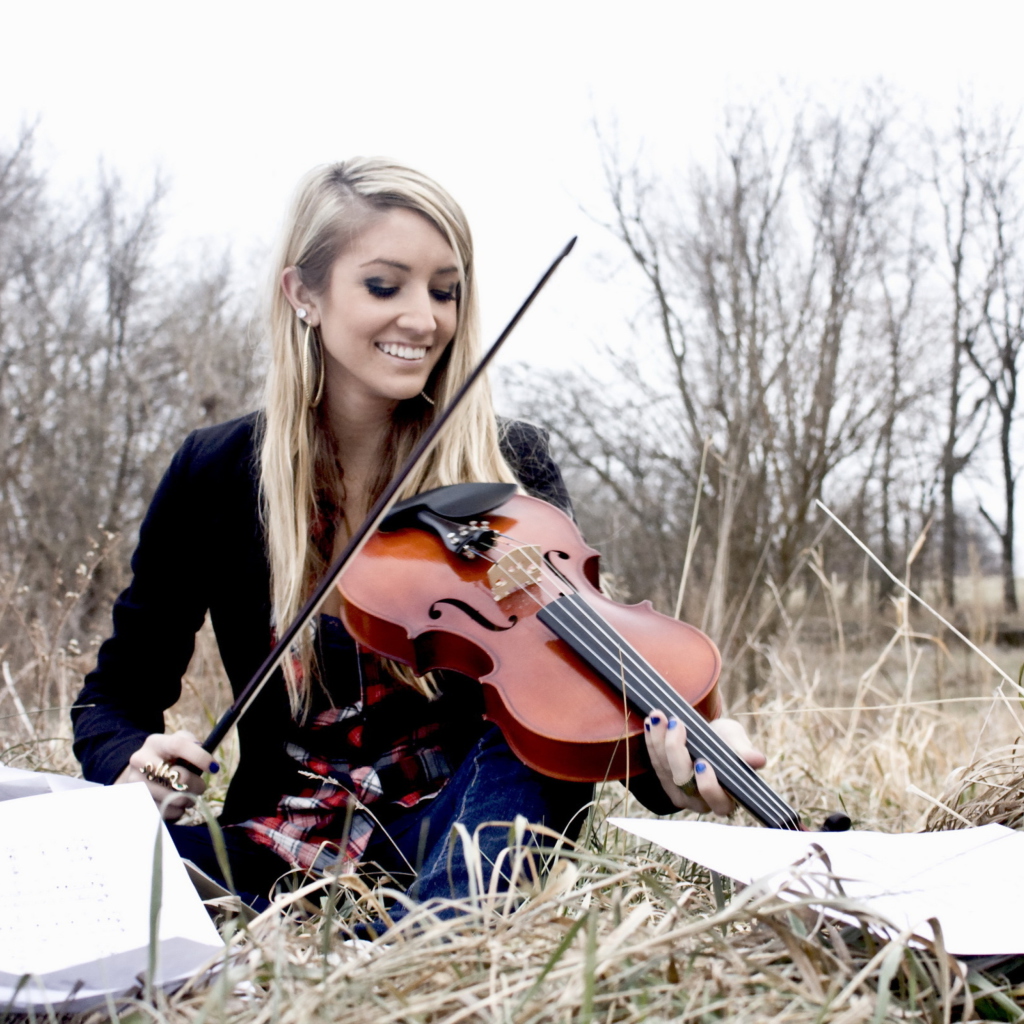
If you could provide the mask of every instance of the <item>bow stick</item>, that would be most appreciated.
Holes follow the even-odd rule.
[[[429,450],[464,397],[485,370],[560,263],[568,254],[577,240],[575,235],[553,261],[492,345],[466,379],[450,403],[436,416],[404,464],[375,503],[363,522],[353,534],[307,601],[231,706],[220,719],[201,745],[211,755],[256,698],[279,665],[296,637],[316,613],[320,605],[347,565],[359,552],[368,538],[388,512],[405,480]],[[201,775],[201,770],[179,758],[176,764]]]

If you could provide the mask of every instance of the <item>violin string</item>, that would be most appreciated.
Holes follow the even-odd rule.
[[[685,700],[663,680],[635,650],[621,645],[616,635],[597,614],[590,610],[595,619],[590,625],[597,625],[605,634],[606,640],[596,636],[583,624],[585,632],[601,646],[597,648],[583,640],[581,634],[576,634],[576,639],[595,656],[603,652],[618,669],[620,663],[619,656],[626,655],[633,664],[633,673],[637,675],[637,669],[644,670],[654,685],[652,689],[639,678],[634,689],[646,691],[640,695],[648,699],[651,706],[678,701],[699,720],[698,730],[706,724]],[[558,583],[563,584],[568,594],[553,593],[538,582],[537,587],[552,604],[561,597],[582,597],[570,582],[545,563],[542,569]],[[546,607],[535,595],[530,593],[530,588],[518,585],[520,592],[525,594],[541,608]],[[509,535],[498,535],[505,539],[518,543]],[[497,565],[497,561],[484,555],[485,559]],[[654,692],[661,689],[661,694]]]
[[[796,813],[771,788],[752,772],[733,750],[708,725],[700,715],[629,645],[624,645],[596,611],[592,609],[569,582],[544,562],[542,568],[546,576],[568,589],[569,594],[553,593],[538,581],[535,585],[552,604],[564,595],[568,600],[559,607],[570,621],[561,623],[564,628],[572,627],[574,638],[598,660],[612,676],[617,675],[630,663],[633,690],[653,707],[662,704],[675,710],[693,734],[701,738],[709,748],[710,756],[716,759],[716,774],[734,790],[734,794],[754,810],[760,802],[762,812],[774,804],[774,814],[769,812],[768,817],[780,818],[789,828],[798,828],[790,822]],[[545,604],[531,592],[532,586],[516,585],[541,608]],[[485,560],[496,566],[499,561],[484,552],[477,552]],[[513,544],[520,544],[511,534],[495,534]]]
[[[672,691],[664,695],[667,699],[659,702],[676,711],[678,717],[686,724],[691,736],[703,740],[708,747],[707,755],[714,762],[717,776],[731,786],[737,796],[745,800],[751,809],[769,809],[770,805],[774,805],[775,816],[787,821],[794,813],[770,788],[752,772],[732,749],[728,747],[689,704]],[[557,606],[572,617],[572,610],[579,611],[584,618],[584,631],[593,638],[594,634],[587,630],[585,623],[589,620],[599,629],[603,628],[599,618],[580,598],[580,605],[568,604]],[[619,653],[623,660],[638,661],[632,656],[629,648],[616,644],[616,650],[609,651],[606,645],[603,649],[605,670],[614,673],[619,663],[614,653]],[[634,668],[633,689],[649,700],[652,706],[656,703],[648,689]]]
[[[616,635],[592,608],[588,607],[579,593],[568,580],[558,574],[549,565],[543,563],[544,572],[568,590],[568,594],[553,593],[538,582],[534,584],[552,604],[560,597],[577,597],[591,617],[590,625],[598,627],[605,634],[604,638],[594,635],[583,621],[583,630],[598,646],[586,642],[580,633],[575,634],[576,639],[596,657],[604,654],[607,661],[617,669],[623,656],[633,663],[632,670],[636,680],[634,687],[653,706],[660,703],[667,706],[678,701],[693,718],[697,731],[708,728],[703,719],[634,649],[622,645]],[[546,607],[528,588],[517,584],[520,592],[525,594],[540,607]],[[498,534],[502,538],[518,544],[512,535]],[[638,676],[641,671],[650,678],[647,684]],[[482,553],[485,559],[494,565],[498,561]],[[575,625],[581,625],[579,620],[571,616]],[[720,749],[732,750],[721,744]],[[573,604],[563,606],[572,610]]]
[[[628,647],[622,647],[615,633],[593,610],[589,609],[594,618],[592,625],[596,625],[606,634],[603,640],[584,628],[594,641],[598,642],[605,653],[610,654],[615,665],[619,666],[619,658],[614,655],[626,655],[634,664],[634,675],[638,669],[645,672],[653,686],[650,690],[641,682],[637,688],[643,687],[651,705],[679,700],[699,721],[698,730],[706,724],[685,700],[634,650]],[[582,602],[582,596],[570,582],[555,571],[545,562],[543,566],[544,571],[567,589],[567,594],[553,593],[537,583],[538,588],[551,603],[562,597],[578,597]],[[520,586],[520,592],[527,594],[540,608],[545,606],[528,589]],[[594,648],[577,635],[582,645],[593,652]],[[519,544],[511,535],[499,534],[503,538]],[[487,559],[496,565],[496,560]]]
[[[597,658],[603,653],[605,669],[612,675],[618,674],[627,659],[631,662],[634,692],[648,700],[651,707],[659,703],[675,708],[692,732],[712,748],[711,754],[721,759],[721,764],[716,764],[716,773],[745,793],[735,795],[746,795],[751,804],[757,804],[755,788],[768,805],[774,805],[776,815],[794,829],[798,826],[790,823],[796,813],[766,784],[739,757],[708,725],[695,709],[671,687],[642,656],[628,645],[623,646],[616,634],[570,583],[547,564],[543,563],[545,571],[570,590],[566,604],[558,606],[578,628],[582,624],[571,612],[575,610],[583,615],[582,630],[598,645],[586,644],[577,628],[575,638]],[[549,600],[557,600],[545,588],[538,586]],[[596,636],[588,627],[588,623],[605,637]],[[501,535],[513,543],[518,543],[512,535]],[[540,606],[538,599],[531,594],[531,598]],[[647,676],[646,685],[642,677]]]
[[[739,757],[684,698],[669,687],[667,683],[642,656],[627,644],[623,647],[612,632],[610,642],[604,645],[605,652],[612,643],[615,649],[610,656],[606,654],[606,668],[614,668],[621,658],[630,662],[636,680],[634,684],[635,689],[647,691],[646,695],[651,704],[662,702],[668,708],[673,708],[695,736],[701,739],[710,747],[709,754],[723,759],[722,764],[731,769],[728,774],[753,798],[755,789],[761,798],[776,807],[777,812],[790,816],[794,813]],[[576,612],[582,620],[582,628],[594,639],[594,635],[588,627],[607,633],[607,624],[580,594],[574,599],[560,607],[569,614]],[[719,774],[723,774],[723,767],[716,765]],[[575,619],[578,627],[581,620]]]

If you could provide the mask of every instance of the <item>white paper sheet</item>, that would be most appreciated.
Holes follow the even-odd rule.
[[[53,773],[37,772],[13,768],[0,764],[0,802],[27,796],[40,795],[47,793],[94,787],[99,785],[82,779]]]
[[[927,918],[938,917],[948,951],[961,955],[1024,954],[1024,834],[995,824],[946,832],[895,834],[859,831],[840,833],[808,833],[692,821],[610,818],[614,825],[746,885],[760,880],[778,890],[794,877],[792,866],[812,852],[812,843],[824,849],[846,895],[871,908],[899,929],[913,926],[919,935],[931,937]],[[799,889],[821,893],[829,890],[820,860],[799,870]]]
[[[14,1006],[39,1005],[44,998],[59,1006],[79,981],[86,985],[74,1002],[77,1008],[98,1000],[104,991],[117,995],[133,987],[135,977],[147,968],[151,885],[155,842],[159,830],[163,844],[162,903],[157,984],[167,984],[188,976],[223,945],[190,881],[146,787],[140,783],[45,794],[0,802],[0,1006],[7,1004],[21,975],[32,974],[41,979],[21,991]]]

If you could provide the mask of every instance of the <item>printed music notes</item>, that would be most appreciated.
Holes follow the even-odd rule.
[[[193,886],[144,784],[53,791],[0,801],[0,1005],[24,1012],[28,1008],[75,1012],[137,988],[148,966],[152,877],[156,836],[161,835],[163,866],[156,985],[170,985],[188,977],[224,947]],[[7,769],[0,776],[0,788],[18,781]]]

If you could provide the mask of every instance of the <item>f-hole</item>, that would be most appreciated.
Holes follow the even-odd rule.
[[[561,571],[554,563],[554,559],[569,561],[570,555],[562,551],[555,549],[545,552],[544,559],[551,572],[562,584],[566,588],[563,594],[570,594],[575,593],[575,588],[569,581]]]
[[[441,599],[433,603],[429,611],[430,619],[439,619],[444,611],[437,606],[448,604],[460,610],[482,627],[494,632],[510,630],[518,621],[518,617],[514,615],[508,617],[508,625],[502,625],[492,622],[470,605],[458,599]]]

